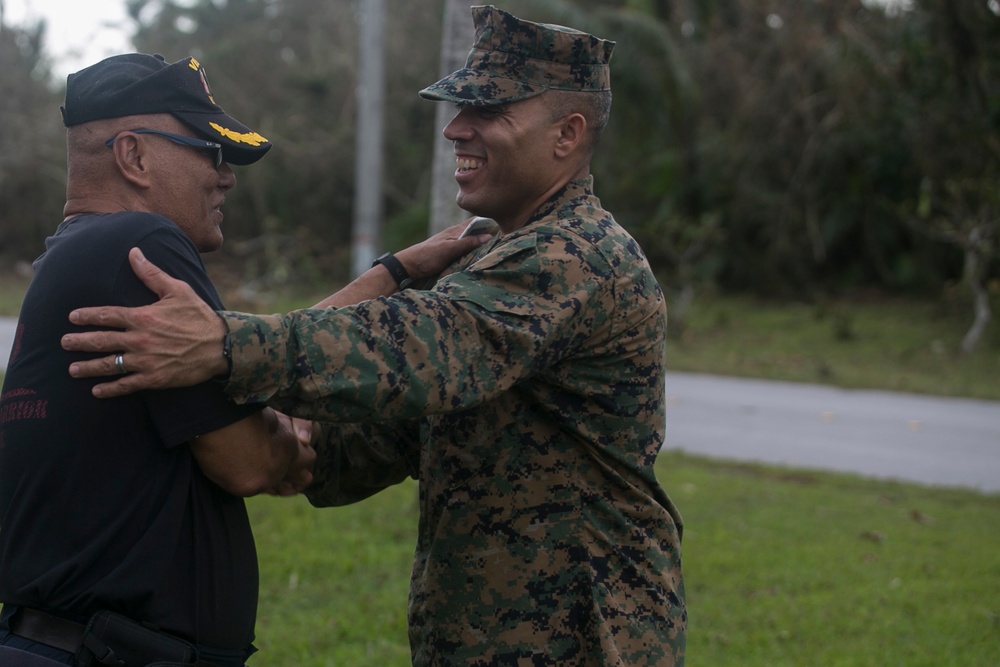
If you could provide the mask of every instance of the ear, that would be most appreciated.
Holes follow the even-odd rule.
[[[116,167],[125,180],[139,187],[149,187],[152,181],[149,161],[144,149],[145,145],[137,135],[126,132],[120,134],[112,146],[112,149]]]
[[[581,113],[572,113],[558,120],[559,133],[554,148],[555,155],[561,159],[571,155],[584,145],[587,126],[587,121]]]

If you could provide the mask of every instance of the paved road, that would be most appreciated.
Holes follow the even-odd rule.
[[[882,478],[895,478],[929,484],[967,487],[1000,493],[1000,402],[942,398],[871,391],[851,391],[819,386],[670,372],[667,379],[668,406],[666,447],[713,457],[851,472]],[[5,367],[14,335],[14,319],[0,317],[0,368]]]
[[[894,478],[934,485],[969,487],[989,492],[1000,492],[1000,402],[923,396],[876,391],[855,391],[801,384],[678,373],[668,374],[667,449],[678,449],[707,456],[858,473],[879,478]]]
[[[11,349],[13,345],[16,326],[16,318],[4,317],[0,317],[0,371],[6,369]]]

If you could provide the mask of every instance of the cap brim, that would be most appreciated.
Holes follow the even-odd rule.
[[[249,165],[263,157],[270,149],[272,145],[267,139],[226,114],[218,113],[172,111],[173,115],[188,125],[206,139],[220,143],[222,147],[223,160],[228,163],[238,165]]]
[[[520,101],[541,94],[548,89],[543,86],[533,85],[507,78],[488,74],[472,69],[465,68],[455,72],[420,91],[419,95],[425,99],[452,102],[457,104],[475,106],[490,106]]]

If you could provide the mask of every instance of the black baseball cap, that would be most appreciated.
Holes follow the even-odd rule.
[[[134,53],[113,56],[68,76],[65,103],[61,108],[64,125],[68,127],[97,120],[135,115],[169,113],[187,125],[201,137],[222,144],[223,159],[230,164],[247,165],[259,160],[272,146],[267,139],[230,116],[215,102],[203,67],[193,56],[168,64],[162,56]]]

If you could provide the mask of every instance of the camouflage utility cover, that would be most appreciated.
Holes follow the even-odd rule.
[[[663,295],[639,246],[600,205],[589,178],[572,182],[525,226],[484,246],[429,290],[410,290],[338,310],[302,310],[283,317],[223,313],[232,331],[234,370],[227,390],[243,400],[265,400],[287,412],[341,424],[326,425],[309,499],[318,506],[352,503],[411,476],[420,479],[420,523],[411,583],[409,622],[414,666],[473,665],[678,666],[684,661],[686,618],[681,563],[681,517],[655,477],[653,465],[663,441],[665,412],[664,357],[666,315]]]
[[[551,89],[587,92],[611,91],[609,62],[615,43],[570,28],[526,21],[492,6],[472,7],[476,33],[474,45],[468,56],[466,66],[424,89],[418,94],[427,99],[479,106],[502,104],[529,98]]]

